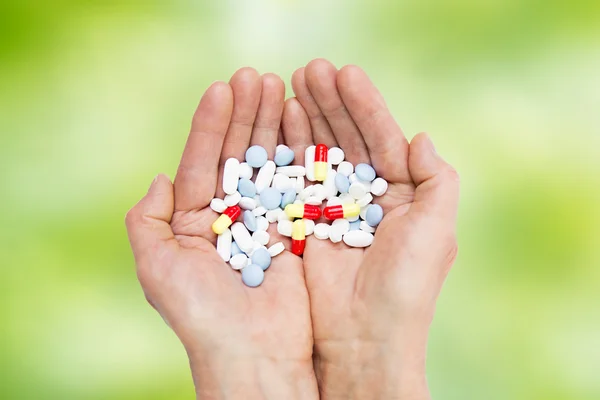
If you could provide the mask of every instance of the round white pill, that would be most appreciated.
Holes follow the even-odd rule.
[[[292,221],[293,218],[288,216],[287,213],[283,212],[280,212],[277,218],[278,223],[280,221]]]
[[[292,233],[292,221],[288,220],[280,220],[277,225],[277,229],[278,233],[282,235],[287,237],[291,237]],[[285,214],[287,213],[282,213]]]
[[[298,194],[297,199],[301,200],[305,200],[311,196],[313,196],[312,195],[314,191],[314,185],[311,185],[306,187]]]
[[[335,206],[343,204],[341,199],[339,198],[341,197],[332,197],[327,201],[326,206],[327,207]],[[352,201],[354,201],[353,198]]]
[[[305,186],[304,177],[297,177],[295,182],[295,186],[296,193],[300,193],[304,188]]]
[[[360,180],[358,181],[364,186],[366,191],[369,192],[370,192],[371,188],[371,182]]]
[[[356,201],[356,205],[357,204],[361,207],[363,207],[370,203],[373,199],[373,197],[371,193],[367,192],[364,196]]]
[[[267,231],[269,226],[269,222],[265,216],[260,216],[256,218],[257,228],[257,230]]]
[[[293,204],[297,204],[304,205],[305,203],[305,202],[299,199],[298,199],[294,201]]]
[[[366,220],[366,216],[368,208],[369,208],[370,204],[365,205],[367,206],[361,207],[359,216],[360,216],[361,219]]]
[[[359,181],[359,180],[356,174],[354,173],[352,174],[348,177],[350,184],[354,183],[358,181]]]
[[[337,219],[332,222],[330,234],[331,236],[331,232],[335,232],[337,234],[342,235],[348,232],[350,227],[350,224],[348,220],[344,219]]]
[[[240,193],[236,191],[232,194],[225,195],[224,202],[228,207],[231,207],[238,204],[242,197]]]
[[[265,207],[259,206],[253,210],[253,214],[256,216],[260,216],[266,214],[268,210]]]
[[[323,200],[324,199],[314,196],[310,196],[307,200],[306,198],[305,204],[319,206],[322,204]]]
[[[327,195],[327,192],[323,184],[316,184],[314,185],[313,186],[313,192],[312,196],[319,198],[321,201],[325,199]]]
[[[305,235],[307,236],[313,234],[315,226],[314,220],[304,219],[305,227]]]
[[[283,242],[277,242],[268,248],[267,250],[271,256],[272,257],[274,257],[278,255],[284,251],[285,249]]]
[[[272,183],[272,187],[282,193],[293,187],[291,181],[289,177],[285,175],[280,173],[276,173],[273,178]]]
[[[354,230],[350,231],[343,236],[343,240],[348,246],[353,247],[366,247],[371,245],[373,241],[374,237],[371,233],[360,230]]]
[[[253,169],[248,163],[244,162],[239,164],[239,178],[242,179],[251,179],[253,175]]]
[[[351,184],[349,189],[349,193],[353,198],[357,200],[363,198],[366,194],[367,192],[364,185],[359,182],[355,182]]]
[[[263,230],[258,230],[252,234],[252,239],[260,244],[260,245],[265,246],[267,245],[270,239],[270,237],[269,233]]]
[[[278,208],[271,210],[267,211],[266,216],[266,218],[269,223],[273,223],[277,221],[280,213],[284,211],[283,210],[279,208]]]
[[[344,151],[341,148],[337,147],[333,147],[328,149],[328,162],[332,164],[333,165],[337,165],[344,161],[345,157]]]
[[[372,182],[371,187],[371,193],[375,196],[381,196],[386,193],[387,189],[388,189],[388,185],[387,181],[380,177],[378,177]]]
[[[253,198],[246,197],[242,197],[238,203],[241,208],[245,210],[253,210],[257,207],[256,202]]]
[[[347,177],[348,177],[353,174],[354,170],[354,167],[351,163],[347,161],[342,161],[337,167],[337,173],[341,174]]]
[[[335,230],[334,231],[333,226],[329,233],[329,239],[334,243],[338,243],[342,241],[343,237],[339,230]]]
[[[234,255],[229,261],[231,267],[235,270],[240,270],[248,265],[249,261],[249,259],[245,254],[241,253]]]
[[[314,236],[318,239],[325,240],[329,238],[329,234],[331,227],[329,224],[323,223],[319,223],[315,225],[314,230]]]
[[[339,198],[343,205],[344,204],[354,204],[355,202],[354,198],[348,193],[344,193],[340,195]]]
[[[360,230],[371,233],[375,232],[375,228],[370,226],[365,220],[361,221],[359,226],[360,228]]]
[[[237,188],[239,179],[239,168],[240,164],[238,160],[234,158],[230,158],[226,160],[224,165],[223,180],[223,191],[227,194],[232,194],[237,192]]]
[[[227,206],[223,200],[218,198],[213,198],[210,203],[210,208],[214,211],[218,213],[222,213],[227,207]]]

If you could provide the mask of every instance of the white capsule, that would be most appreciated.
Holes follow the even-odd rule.
[[[286,212],[282,212],[278,214],[277,220],[278,222],[283,221],[292,221],[292,218],[288,216]]]
[[[315,224],[314,220],[304,219],[305,227],[305,235],[307,236],[313,234],[314,230]]]
[[[282,235],[287,237],[291,237],[292,233],[292,221],[286,220],[280,220],[277,225],[277,229],[278,233]]]
[[[357,204],[361,207],[363,207],[370,203],[373,199],[373,195],[372,197],[371,193],[367,192],[364,196],[356,201],[356,205]]]
[[[304,177],[297,177],[295,183],[295,189],[297,194],[299,193],[304,189],[305,185]]]
[[[357,200],[360,199],[365,196],[367,192],[363,184],[357,181],[351,184],[349,189],[349,193],[353,198]]]
[[[229,261],[231,267],[235,270],[240,270],[247,266],[249,263],[249,258],[244,254],[242,252],[231,257]]]
[[[329,234],[331,227],[329,224],[323,223],[319,223],[315,225],[314,230],[314,236],[318,239],[325,240],[329,238]]]
[[[347,161],[342,161],[337,167],[337,173],[339,173],[347,177],[351,176],[352,175],[354,171],[354,165]]]
[[[335,182],[335,178],[337,174],[333,169],[330,169],[324,182],[323,181],[323,185],[325,193],[325,198],[330,199],[336,196],[338,192]]]
[[[285,249],[283,242],[277,242],[269,247],[267,250],[271,256],[272,258],[278,255],[284,251]]]
[[[275,174],[276,165],[272,160],[268,160],[264,166],[260,168],[255,181],[255,185],[257,193],[261,193],[264,189],[269,187],[272,181]]]
[[[283,144],[280,144],[276,146],[275,153],[276,154],[282,151],[282,150],[289,149],[289,147]]]
[[[254,246],[253,244],[254,242],[249,232],[243,223],[239,222],[235,222],[231,227],[231,233],[241,251],[247,254],[252,250]]]
[[[273,223],[277,221],[278,219],[279,214],[284,211],[280,208],[278,208],[271,210],[267,211],[266,216],[266,218],[269,223]]]
[[[272,187],[279,191],[280,193],[284,193],[284,192],[293,187],[290,179],[288,176],[281,173],[276,173],[273,178],[272,183]]]
[[[328,162],[333,165],[337,165],[344,161],[345,157],[344,151],[341,148],[337,147],[333,147],[328,149]]]
[[[256,216],[261,216],[267,213],[267,209],[261,206],[257,206],[253,211],[253,215]]]
[[[354,198],[348,193],[344,193],[340,194],[339,198],[342,204],[354,204],[355,202]]]
[[[257,226],[257,230],[262,230],[267,231],[269,227],[269,222],[265,216],[260,216],[256,218]]]
[[[230,229],[226,229],[223,233],[217,236],[217,252],[220,256],[225,262],[229,261],[231,256],[232,238],[232,233]]]
[[[349,179],[350,184],[354,183],[359,181],[359,180],[356,174],[354,173],[353,173],[348,177]]]
[[[388,189],[388,185],[387,181],[380,177],[377,177],[371,184],[371,193],[375,196],[381,196],[386,193],[387,189]]]
[[[225,195],[224,202],[228,207],[231,207],[238,204],[242,197],[240,193],[236,191],[232,194]]]
[[[307,147],[305,151],[305,164],[306,178],[310,181],[315,181],[314,170],[314,164],[315,150],[316,146],[312,145],[312,146]]]
[[[253,169],[250,165],[245,162],[239,164],[239,178],[251,179],[253,175]]]
[[[256,230],[252,235],[253,240],[259,243],[264,246],[266,246],[270,240],[270,236],[268,232],[261,230]]]
[[[285,175],[289,177],[298,177],[306,175],[306,171],[305,167],[298,165],[292,165],[294,166],[289,166],[277,167],[276,169],[276,173],[284,174]]]
[[[296,187],[296,182],[298,178],[289,178],[291,184],[291,188],[295,189]],[[300,177],[300,178],[304,179],[301,177]]]
[[[338,197],[333,197],[329,199],[326,204],[326,207],[330,207],[334,206],[341,205],[343,204],[340,198]]]
[[[253,198],[247,197],[242,197],[238,203],[241,208],[245,210],[254,210],[257,206],[256,202]]]
[[[367,222],[363,220],[363,221],[360,222],[359,226],[360,230],[371,233],[373,233],[375,232],[375,228],[370,226]]]
[[[230,158],[225,161],[223,176],[223,190],[227,195],[231,194],[236,193],[239,179],[239,168],[240,164],[238,160],[234,158]]]
[[[227,207],[227,206],[223,200],[218,198],[213,198],[210,203],[210,208],[214,211],[220,214],[220,213],[224,212]]]
[[[371,245],[373,241],[374,237],[371,233],[360,230],[353,230],[355,231],[350,231],[343,236],[343,240],[348,246],[353,247],[367,247]]]

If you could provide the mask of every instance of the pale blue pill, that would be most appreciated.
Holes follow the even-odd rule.
[[[268,157],[267,152],[262,146],[254,145],[247,149],[245,156],[246,161],[251,167],[255,168],[259,168],[265,165],[267,161]]]
[[[263,248],[259,248],[252,253],[251,259],[251,263],[259,266],[264,270],[265,270],[270,266],[271,262],[271,257],[267,250]]]
[[[231,256],[238,255],[236,254],[241,254],[242,252],[241,250],[235,241],[232,242],[231,251]]]
[[[368,207],[365,218],[366,221],[369,226],[374,227],[378,225],[381,221],[383,218],[383,210],[381,206],[377,204],[373,204]]]
[[[335,183],[337,190],[341,193],[348,193],[350,185],[349,178],[344,175],[340,173],[337,173],[335,177]]]
[[[257,227],[257,221],[252,211],[248,210],[245,210],[243,214],[243,220],[244,224],[248,230],[252,232],[256,231]]]
[[[376,176],[376,173],[374,169],[370,165],[363,163],[356,165],[355,170],[356,176],[361,180],[363,181],[370,182],[374,180]]]
[[[277,208],[281,205],[282,195],[278,190],[274,188],[265,188],[260,194],[260,204],[268,210],[272,210]]]
[[[254,264],[251,264],[242,269],[242,280],[245,285],[251,287],[257,287],[263,282],[264,278],[264,273],[263,269],[259,266]]]
[[[351,231],[356,230],[360,230],[360,220],[355,220],[357,221],[350,222],[349,226],[349,230]]]
[[[282,196],[280,207],[283,209],[288,205],[293,203],[295,201],[296,197],[296,192],[294,188],[292,188],[285,191]]]
[[[244,197],[248,197],[253,198],[256,194],[256,189],[255,185],[251,180],[244,178],[243,178],[239,180],[238,185],[238,192]]]
[[[287,148],[285,148],[275,155],[274,160],[275,164],[278,166],[286,166],[292,163],[292,162],[294,158],[294,153],[291,149]]]

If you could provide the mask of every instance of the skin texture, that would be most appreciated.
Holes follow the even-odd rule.
[[[174,184],[164,175],[157,175],[145,197],[127,214],[126,223],[137,266],[137,273],[147,299],[179,337],[188,353],[198,399],[250,398],[255,399],[313,399],[319,396],[312,363],[313,345],[308,296],[301,259],[286,251],[274,259],[268,271],[268,277],[259,289],[248,288],[242,283],[240,273],[231,269],[218,255],[215,249],[216,237],[209,227],[218,216],[208,206],[212,197],[223,195],[219,182],[225,160],[229,157],[244,158],[245,150],[252,144],[262,144],[273,158],[284,105],[284,83],[274,74],[259,75],[254,69],[244,68],[235,73],[229,83],[217,82],[207,89],[194,115],[191,129]]]
[[[308,237],[304,258],[305,277],[310,296],[315,348],[314,364],[322,399],[429,399],[425,375],[425,361],[428,330],[434,314],[436,301],[446,276],[457,254],[455,230],[459,190],[459,180],[456,171],[439,157],[427,135],[419,134],[409,143],[390,113],[382,97],[364,72],[356,66],[347,66],[339,70],[327,60],[317,59],[293,73],[292,84],[297,100],[287,100],[283,124],[298,127],[298,142],[304,146],[315,143],[342,147],[347,159],[355,165],[361,162],[370,163],[389,184],[387,195],[374,201],[383,207],[385,215],[377,230],[372,246],[366,249],[351,249],[344,244]]]

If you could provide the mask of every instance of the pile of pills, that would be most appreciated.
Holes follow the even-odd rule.
[[[321,144],[305,149],[305,165],[291,165],[294,159],[294,152],[285,145],[277,145],[274,160],[268,160],[267,152],[263,147],[255,145],[246,150],[244,163],[232,157],[225,161],[222,186],[225,194],[224,199],[214,198],[210,204],[211,209],[221,214],[211,226],[217,237],[217,253],[236,270],[241,270],[243,283],[254,288],[264,281],[264,271],[271,265],[271,259],[286,250],[281,241],[268,246],[271,237],[267,231],[270,223],[277,223],[277,232],[292,239],[291,252],[299,256],[303,254],[306,237],[314,233],[316,238],[337,243],[342,242],[351,247],[366,247],[371,245],[376,228],[383,218],[383,209],[378,204],[371,204],[374,196],[381,196],[387,191],[388,183],[380,177],[370,165],[362,163],[355,166],[346,160],[343,150],[337,147],[328,148]],[[332,222],[314,223],[322,217]],[[305,187],[305,177],[308,182],[316,182]],[[254,181],[254,169],[258,170]]]

